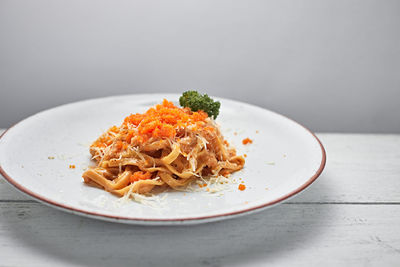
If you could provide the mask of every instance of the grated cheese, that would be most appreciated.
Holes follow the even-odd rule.
[[[194,181],[190,184],[184,189],[181,191],[198,192],[204,192],[213,194],[219,192],[223,191],[227,191],[230,187],[231,184],[236,184],[236,180],[229,179],[223,176],[213,176],[209,178],[198,177],[201,179]],[[220,194],[217,196],[221,196],[224,194]]]
[[[209,144],[209,143],[203,136],[197,135],[196,135],[197,137],[203,144],[204,149],[207,151],[207,144]]]

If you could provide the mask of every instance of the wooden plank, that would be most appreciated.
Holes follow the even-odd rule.
[[[400,202],[400,194],[398,189],[400,188],[400,135],[338,134],[318,134],[327,151],[327,165],[321,177],[304,193],[291,201],[298,202],[362,202],[366,203],[371,202]]]
[[[310,202],[314,203],[323,202],[333,202],[337,203],[348,202],[362,202],[366,203],[371,202],[400,202],[400,194],[398,190],[400,187],[400,135],[376,135],[354,134],[318,134],[326,148],[328,158],[326,167],[320,178],[306,191],[289,202]],[[28,200],[29,198],[18,192],[2,179],[0,179],[0,200]]]
[[[284,204],[256,214],[220,222],[193,226],[159,227],[143,227],[103,222],[64,213],[36,203],[0,203],[0,253],[3,266],[194,266],[266,266],[315,266],[397,266],[400,262],[400,205],[388,205],[302,204]]]

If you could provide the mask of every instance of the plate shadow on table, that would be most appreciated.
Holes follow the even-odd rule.
[[[187,264],[198,266],[211,266],[245,264],[249,259],[253,261],[258,258],[268,258],[271,262],[287,255],[299,248],[307,246],[316,238],[324,233],[329,228],[329,217],[335,216],[332,205],[326,205],[306,203],[297,204],[291,201],[254,214],[224,221],[205,224],[186,226],[137,226],[105,222],[73,215],[50,208],[38,203],[12,203],[16,206],[3,215],[4,220],[3,225],[23,247],[27,247],[42,258],[49,262],[61,262],[73,265],[98,266],[180,266]],[[308,189],[302,195],[320,195],[327,191],[331,190],[328,176],[322,175],[317,181],[318,185]]]

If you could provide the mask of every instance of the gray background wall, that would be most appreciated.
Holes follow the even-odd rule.
[[[29,115],[41,110],[61,104],[83,99],[118,94],[154,92],[179,92],[188,88],[199,89],[210,94],[245,101],[280,112],[304,124],[315,131],[348,132],[400,132],[400,1],[364,0],[312,0],[308,1],[286,0],[273,1],[251,0],[206,0],[82,1],[37,0],[33,1],[0,0],[0,127],[7,127]]]

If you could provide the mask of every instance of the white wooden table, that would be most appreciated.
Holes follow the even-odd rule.
[[[326,169],[321,176],[306,192],[283,204],[252,215],[230,220],[193,226],[151,227],[135,226],[103,222],[65,213],[43,205],[24,196],[0,178],[0,266],[267,266],[400,266],[400,135],[322,134],[318,134],[326,148],[328,157]]]

